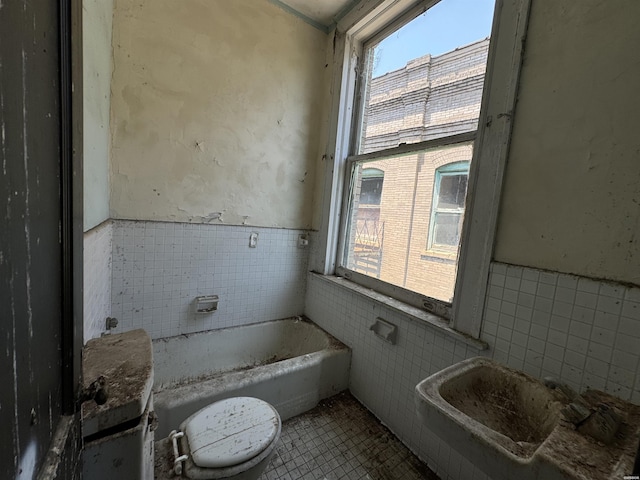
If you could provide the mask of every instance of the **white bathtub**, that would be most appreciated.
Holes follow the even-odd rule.
[[[331,396],[347,388],[351,355],[350,349],[308,320],[301,317],[153,340],[154,360],[154,407],[160,421],[155,438],[164,438],[184,420],[193,413],[216,400],[236,396],[252,396],[265,400],[275,407],[283,420],[302,413],[314,407],[320,400]]]

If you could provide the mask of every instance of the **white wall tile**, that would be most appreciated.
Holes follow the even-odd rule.
[[[557,285],[560,287],[568,288],[575,291],[577,290],[578,277],[570,275],[564,274],[559,274],[558,277]],[[536,271],[532,269],[528,269],[528,270]]]
[[[622,299],[624,295],[625,288],[620,285],[612,283],[606,283],[604,282],[600,284],[599,295],[602,296],[610,297],[618,299]]]
[[[498,263],[492,263],[490,267],[491,273],[492,275],[497,274],[502,275],[506,275],[507,270],[507,266],[506,264]]]
[[[548,343],[564,348],[566,347],[567,339],[567,334],[564,332],[556,330],[553,327],[548,330],[547,341]]]
[[[640,320],[636,318],[621,317],[618,326],[618,333],[631,336],[637,338],[640,336]]]
[[[83,240],[83,288],[84,332],[83,339],[84,343],[93,338],[98,338],[105,329],[106,318],[111,316],[112,256],[113,225],[111,221],[106,221],[85,233]]]
[[[504,287],[505,286],[505,282],[506,276],[503,274],[498,274],[494,272],[491,276],[490,284],[493,285],[500,287]]]
[[[556,288],[554,300],[556,302],[564,302],[568,304],[573,304],[575,299],[576,293],[575,289],[564,287],[558,286]]]
[[[551,320],[551,314],[549,310],[548,311],[546,306],[541,306],[541,299],[537,299],[534,309],[532,313],[532,324],[540,325],[545,327],[549,325]]]
[[[586,355],[576,351],[567,349],[564,355],[564,360],[566,364],[582,370],[584,366],[586,359]]]
[[[514,330],[527,335],[527,337],[529,333],[531,328],[531,324],[530,320],[525,319],[521,318],[516,318],[514,322]],[[484,330],[484,325],[483,328]]]
[[[247,324],[303,314],[308,256],[308,248],[298,248],[297,239],[302,230],[295,230],[218,225],[190,224],[141,221],[114,221],[113,245],[112,312],[120,321],[117,332],[143,327],[154,338]],[[209,314],[195,314],[195,297],[212,294],[220,295],[218,310]],[[249,248],[249,236],[253,231],[259,234],[257,248]]]
[[[541,271],[539,275],[539,283],[555,286],[557,282],[559,275],[557,272]]]
[[[542,377],[558,377],[561,375],[562,367],[562,362],[548,357],[544,357],[543,360]]]
[[[633,301],[629,300],[625,300],[622,307],[621,316],[629,318],[638,318],[640,314],[640,303]]]
[[[548,299],[553,299],[555,294],[555,285],[551,284],[543,283],[538,283],[537,292],[536,292],[539,298],[540,297]]]
[[[507,276],[506,278],[504,287],[508,289],[518,291],[520,288],[521,277],[517,276]]]
[[[562,367],[562,370],[559,376],[564,379],[562,380],[575,390],[579,389],[582,382],[583,372],[582,368],[577,368],[569,365],[565,362]]]
[[[521,282],[521,286],[520,291],[531,295],[535,295],[537,290],[537,282],[532,280],[523,279]]]
[[[520,266],[514,265],[507,265],[507,268],[506,273],[508,277],[521,278],[523,274],[524,268]]]
[[[567,318],[571,318],[572,313],[574,305],[571,303],[567,303],[557,297],[554,301],[552,308],[552,314],[555,315]]]
[[[577,291],[595,294],[598,294],[600,285],[600,283],[592,279],[586,278],[579,278],[577,287]]]
[[[633,301],[637,303],[640,303],[640,289],[634,288],[627,288],[624,293],[624,299],[629,301]]]

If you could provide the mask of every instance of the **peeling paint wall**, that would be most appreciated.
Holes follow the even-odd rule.
[[[110,87],[111,77],[113,0],[83,0],[83,99],[84,117],[83,121],[84,191],[84,231],[87,231],[109,218],[109,171],[110,137],[109,119],[110,115]]]
[[[111,218],[217,223],[296,228],[310,228],[312,221],[312,201],[325,64],[326,35],[265,0],[199,0],[138,2],[115,0],[113,40],[111,214]]]
[[[322,205],[326,202],[325,197],[331,194],[330,190],[325,188],[325,174],[326,162],[333,160],[327,158],[327,145],[329,133],[331,109],[333,98],[331,86],[336,66],[334,58],[334,46],[336,31],[329,34],[325,40],[326,45],[325,68],[323,74],[324,89],[323,87],[324,96],[321,104],[318,142],[318,157],[315,163],[315,179],[313,201],[312,230],[319,230],[322,225]]]
[[[637,21],[640,16],[640,3],[635,0],[618,0],[611,2],[585,0],[580,2],[547,0],[533,2],[511,149],[506,171],[495,254],[496,261],[625,282],[640,283],[640,97],[637,90],[640,83],[640,66],[637,53],[640,37]]]

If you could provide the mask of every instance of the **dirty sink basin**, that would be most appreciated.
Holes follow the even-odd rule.
[[[526,473],[536,451],[560,421],[561,411],[567,400],[563,395],[547,388],[539,381],[523,373],[510,369],[484,357],[475,357],[461,362],[445,369],[420,382],[416,388],[416,405],[419,416],[434,433],[466,456],[493,479],[529,478]]]
[[[561,409],[570,401],[561,392],[549,389],[537,379],[482,357],[476,357],[451,366],[427,378],[417,385],[415,398],[418,415],[427,427],[494,480],[590,480],[619,479],[631,473],[640,434],[640,407],[603,392],[588,390],[581,395],[592,412],[597,405],[605,405],[617,411],[621,419],[621,425],[612,443],[605,445],[591,437],[583,434],[571,423],[562,418]]]

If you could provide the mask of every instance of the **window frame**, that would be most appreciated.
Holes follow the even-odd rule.
[[[477,134],[461,134],[461,141],[474,140],[474,153],[470,168],[465,218],[462,232],[458,271],[453,303],[448,306],[438,304],[428,297],[419,296],[418,304],[423,310],[448,319],[450,327],[474,338],[479,338],[490,263],[492,257],[504,168],[507,157],[531,0],[497,0],[495,10]],[[349,156],[356,139],[354,112],[362,106],[355,103],[358,68],[364,43],[398,28],[435,4],[439,0],[363,0],[341,19],[334,32],[330,114],[324,166],[323,198],[317,249],[311,264],[312,270],[327,275],[338,275],[415,306],[416,293],[387,283],[387,289],[382,289],[367,277],[336,266],[337,258],[344,258],[344,243],[338,244],[338,240],[344,232],[345,217],[343,208],[349,200],[348,184],[353,158]],[[409,150],[438,146],[438,139],[411,145],[401,145],[390,150],[368,154],[370,158],[403,154]]]
[[[351,227],[350,220],[353,210],[354,168],[358,162],[380,159],[400,157],[404,155],[417,154],[434,148],[453,146],[459,143],[475,142],[478,130],[445,136],[413,143],[404,144],[367,153],[359,153],[366,129],[363,119],[370,87],[370,80],[367,76],[368,63],[374,47],[385,38],[413,20],[439,2],[439,0],[422,1],[422,2],[392,19],[372,34],[358,35],[360,42],[356,45],[356,63],[351,65],[356,71],[356,77],[353,95],[354,101],[354,112],[351,119],[349,146],[350,154],[347,159],[345,182],[342,207],[342,219],[340,224],[336,270],[337,274],[379,292],[444,318],[450,322],[452,318],[452,303],[431,297],[421,293],[358,272],[347,267],[347,251],[349,243],[348,239]]]

